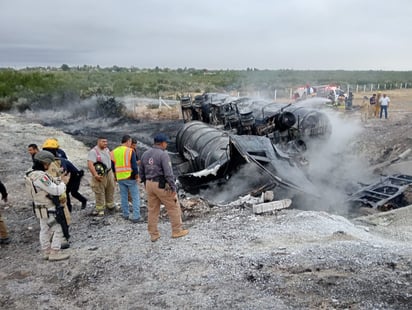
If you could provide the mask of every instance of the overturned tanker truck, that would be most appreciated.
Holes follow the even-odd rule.
[[[302,167],[304,160],[303,154],[312,139],[329,139],[331,132],[331,125],[327,115],[317,110],[298,106],[279,104],[258,99],[231,97],[223,94],[207,93],[200,96],[196,96],[193,102],[188,98],[182,98],[182,108],[185,124],[177,133],[176,140],[177,151],[186,161],[177,166],[180,183],[185,190],[194,192],[206,186],[218,186],[220,191],[226,191],[231,194],[224,196],[229,200],[247,193],[257,195],[264,191],[276,188],[276,198],[280,199],[293,196],[293,192],[304,193],[318,197],[318,192],[312,183],[307,178]]]
[[[296,165],[293,159],[276,148],[268,137],[249,135],[237,135],[198,121],[193,121],[185,124],[181,130],[177,133],[176,142],[178,152],[186,161],[177,166],[180,184],[186,191],[196,193],[206,185],[210,188],[213,184],[218,187],[219,192],[227,192],[225,198],[229,201],[237,197],[248,193],[257,195],[267,190],[277,188],[277,198],[286,198],[281,195],[291,197],[290,190],[318,196],[317,190],[306,177],[301,168]],[[210,201],[215,197],[205,197]]]
[[[319,198],[321,195],[305,173],[307,162],[304,156],[306,150],[313,142],[328,141],[332,132],[332,127],[328,116],[322,111],[297,104],[279,104],[258,99],[232,97],[223,94],[208,93],[195,97],[193,103],[190,98],[184,98],[181,105],[185,123],[176,136],[176,147],[184,161],[178,168],[178,178],[184,189],[190,192],[215,185],[220,189],[211,191],[212,200],[220,190],[229,193],[225,197],[230,200],[246,194],[256,194],[276,188],[275,199],[293,198],[296,194],[303,193]],[[396,208],[405,204],[405,192],[411,184],[411,176],[391,176],[382,184],[378,182],[348,195],[346,202],[357,209],[363,205],[378,209]]]
[[[188,97],[182,98],[181,104],[183,117],[185,122],[189,122],[194,120],[198,120],[234,134],[241,135],[245,135],[264,136],[269,138],[273,144],[277,145],[279,149],[288,153],[293,154],[300,153],[306,150],[307,144],[310,140],[317,139],[329,139],[332,128],[328,117],[322,112],[318,110],[294,104],[280,104],[263,100],[244,97],[231,97],[227,95],[214,93],[206,93],[202,95],[196,96],[193,102]]]

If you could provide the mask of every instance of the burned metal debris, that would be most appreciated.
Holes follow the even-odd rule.
[[[280,148],[287,152],[306,149],[306,145],[310,139],[319,138],[329,138],[331,131],[331,125],[327,115],[318,110],[290,104],[286,105],[271,102],[259,99],[231,97],[224,94],[206,93],[200,96],[196,96],[193,102],[190,97],[185,97],[181,99],[182,114],[186,123],[194,120],[198,120],[223,129],[239,135],[247,135],[266,136],[275,144]]]
[[[192,191],[207,185],[228,185],[233,179],[230,199],[235,199],[239,196],[247,194],[258,195],[264,191],[276,188],[276,199],[292,198],[295,194],[304,193],[319,198],[319,192],[307,176],[303,167],[305,150],[312,142],[321,140],[327,142],[332,132],[332,127],[328,116],[320,110],[293,104],[284,105],[257,99],[233,97],[228,95],[213,93],[206,93],[193,99],[189,97],[182,98],[181,105],[185,123],[176,136],[177,150],[185,162],[178,166],[179,172],[179,180],[185,190]],[[349,197],[348,202],[353,205],[365,205],[381,210],[405,206],[405,197],[403,193],[412,183],[412,177],[405,175],[395,175],[384,179],[357,192]],[[240,186],[244,182],[247,186]]]
[[[365,187],[353,194],[351,196],[348,201],[354,204],[359,204],[367,206],[383,211],[391,209],[394,209],[408,205],[412,203],[412,197],[406,197],[405,193],[412,183],[412,176],[400,174],[396,174],[394,175],[385,177],[379,181]]]
[[[247,165],[255,167],[247,175],[248,186],[242,194],[250,192],[258,192],[279,186],[286,189],[317,195],[317,190],[307,178],[299,165],[303,163],[303,153],[312,139],[328,139],[331,133],[331,125],[327,116],[319,110],[299,106],[279,104],[259,99],[232,97],[228,95],[216,93],[206,93],[192,98],[187,96],[181,98],[181,107],[185,124],[176,137],[176,144],[178,152],[187,161],[178,167],[179,173],[179,180],[187,191],[212,181],[224,183],[235,175]]]
[[[247,135],[237,135],[198,121],[192,121],[184,125],[178,133],[176,139],[177,150],[186,161],[177,167],[179,171],[179,181],[185,190],[193,191],[210,182],[217,181],[221,184],[230,182],[232,178],[243,173],[246,178],[239,179],[238,186],[233,185],[230,199],[249,192],[255,192],[259,194],[265,190],[279,186],[284,189],[291,189],[313,195],[317,195],[316,189],[290,157],[277,150],[268,137]],[[240,187],[239,183],[247,183],[246,187]]]

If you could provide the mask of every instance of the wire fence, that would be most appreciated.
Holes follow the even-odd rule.
[[[392,90],[397,89],[412,88],[412,83],[407,83],[409,82],[401,83],[403,82],[399,83],[388,83],[378,84],[380,83],[375,84],[371,83],[372,84],[355,84],[357,85],[347,84],[346,87],[346,91],[348,92],[350,91],[358,93],[359,92],[370,92],[377,91]]]

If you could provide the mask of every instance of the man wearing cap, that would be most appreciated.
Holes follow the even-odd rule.
[[[43,150],[55,149],[55,155],[60,158],[68,159],[67,155],[66,154],[62,148],[61,150],[58,140],[55,138],[47,138],[42,147]]]
[[[81,180],[84,174],[84,170],[79,170],[73,163],[66,158],[59,156],[57,152],[58,148],[44,148],[42,149],[52,153],[56,158],[55,165],[51,164],[48,171],[52,176],[57,177],[63,173],[70,174],[70,179],[66,186],[66,190],[65,201],[61,201],[66,203],[69,212],[72,212],[72,206],[71,201],[70,194],[82,203],[81,209],[85,209],[87,204],[87,200],[84,196],[79,193],[79,191]]]
[[[97,145],[89,151],[87,159],[88,169],[92,175],[91,186],[92,189],[95,194],[96,208],[92,215],[104,216],[105,209],[114,210],[114,192],[115,184],[114,175],[112,169],[112,164],[110,151],[107,146],[108,142],[105,137],[99,137],[97,141]]]
[[[138,178],[138,169],[136,157],[136,154],[131,147],[132,139],[130,135],[123,135],[121,142],[122,144],[114,149],[111,153],[114,166],[115,179],[116,179],[120,189],[121,205],[123,216],[124,219],[129,220],[129,211],[128,196],[129,190],[131,195],[133,208],[133,215],[130,219],[133,223],[137,223],[141,221],[140,214],[140,199],[138,185],[137,186]]]
[[[141,181],[145,184],[145,188],[147,192],[148,206],[148,230],[152,242],[156,241],[161,237],[158,228],[158,221],[160,210],[160,204],[164,205],[167,211],[170,220],[172,231],[172,238],[178,238],[187,235],[189,231],[182,228],[181,209],[177,197],[175,179],[173,172],[170,158],[166,150],[169,139],[165,134],[159,133],[154,138],[154,144],[152,148],[143,153],[141,160],[140,171],[140,175]]]
[[[55,156],[55,160],[50,163],[46,171],[51,177],[58,178],[62,176],[62,174],[66,174],[69,178],[71,174],[67,171],[64,171],[61,161],[63,159],[67,159],[65,152],[59,148],[59,144],[56,138],[49,138],[45,140],[42,146],[42,149],[51,153]],[[65,217],[69,226],[71,223],[71,207],[70,210],[67,201],[67,196],[66,192],[59,196],[61,205],[63,205],[64,209]],[[62,245],[62,250],[70,247],[69,243],[67,239]],[[60,153],[57,152],[60,150]],[[67,191],[67,185],[66,188]]]
[[[69,254],[61,252],[61,245],[64,239],[63,235],[62,224],[57,223],[57,206],[52,200],[53,197],[58,197],[64,193],[66,189],[65,183],[69,182],[68,181],[69,176],[63,175],[60,180],[52,177],[45,172],[54,161],[55,157],[52,153],[42,150],[34,155],[35,162],[32,170],[26,173],[25,181],[27,189],[33,200],[33,209],[37,218],[39,218],[40,224],[40,230],[39,239],[44,259],[51,261],[57,261],[69,258]]]

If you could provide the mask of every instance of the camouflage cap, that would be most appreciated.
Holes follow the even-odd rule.
[[[40,151],[34,155],[34,159],[40,162],[49,164],[54,161],[55,161],[55,157],[52,153],[48,151],[43,150],[41,151]]]

